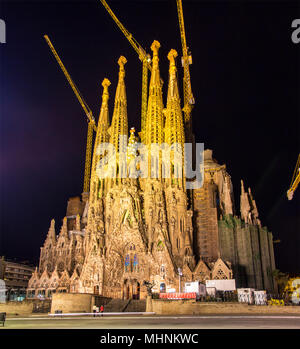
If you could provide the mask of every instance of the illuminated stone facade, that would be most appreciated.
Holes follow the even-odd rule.
[[[274,285],[271,273],[275,267],[271,233],[261,227],[255,202],[250,191],[246,193],[242,184],[241,205],[241,218],[236,216],[231,179],[224,165],[220,165],[213,159],[211,149],[204,152],[204,179],[202,188],[187,191],[183,167],[178,166],[173,151],[170,156],[170,175],[167,179],[162,176],[162,163],[159,157],[157,178],[129,178],[131,160],[138,156],[134,146],[137,138],[132,128],[127,144],[127,166],[125,178],[121,176],[120,147],[119,136],[128,136],[127,103],[125,81],[125,58],[121,56],[118,62],[120,67],[112,120],[109,124],[108,89],[110,83],[107,78],[103,80],[103,94],[92,162],[90,192],[81,198],[71,198],[68,203],[67,214],[63,221],[59,235],[56,236],[54,219],[52,220],[46,240],[41,250],[39,267],[29,282],[28,295],[49,297],[52,292],[92,293],[115,298],[146,298],[147,292],[144,281],[155,283],[154,292],[173,290],[179,291],[178,267],[182,270],[181,281],[236,278],[238,286],[272,290]],[[140,130],[145,145],[149,150],[152,143],[184,146],[185,133],[179,95],[175,59],[177,55],[175,49],[169,52],[169,75],[167,103],[163,106],[162,86],[160,77],[158,52],[160,44],[155,40],[151,47],[153,54],[145,130]],[[109,157],[107,167],[116,159],[116,178],[98,178],[97,167],[103,156],[98,150],[106,141],[116,148],[116,157]],[[181,177],[174,173],[181,170]],[[149,159],[149,170],[152,165]]]

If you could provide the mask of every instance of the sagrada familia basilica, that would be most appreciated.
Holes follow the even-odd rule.
[[[58,235],[53,219],[44,243],[41,248],[39,265],[29,281],[28,296],[42,295],[49,298],[53,292],[88,293],[123,299],[143,299],[148,294],[144,281],[154,284],[153,292],[180,291],[179,274],[182,282],[218,279],[235,279],[237,286],[273,291],[275,286],[272,273],[275,268],[272,235],[261,223],[255,201],[250,189],[246,190],[241,180],[240,213],[235,209],[232,183],[225,165],[220,165],[213,157],[212,150],[205,149],[202,164],[203,182],[201,188],[187,189],[183,165],[181,176],[175,173],[174,156],[170,158],[171,169],[169,178],[162,177],[161,162],[158,162],[158,176],[145,178],[120,175],[120,136],[128,136],[127,102],[125,83],[125,70],[126,58],[122,56],[118,60],[119,76],[111,122],[109,115],[109,79],[104,79],[102,83],[103,89],[102,102],[95,141],[90,180],[90,191],[68,201],[67,210]],[[177,77],[176,61],[177,51],[171,50],[168,55],[169,73],[167,100],[164,107],[159,64],[159,42],[154,41],[151,47],[153,54],[145,127],[140,134],[143,143],[147,149],[152,144],[179,144],[183,148],[188,137],[181,107]],[[98,176],[97,168],[104,156],[97,150],[101,144],[112,144],[117,156],[108,159],[107,165],[112,161],[116,161],[115,176],[102,178]],[[126,146],[126,160],[128,164],[138,156],[135,145],[139,139],[132,127]]]

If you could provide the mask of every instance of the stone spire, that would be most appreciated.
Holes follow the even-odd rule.
[[[116,152],[119,152],[120,148],[119,140],[119,136],[128,136],[128,130],[127,107],[127,103],[125,83],[124,81],[125,73],[124,65],[128,62],[124,56],[120,56],[118,63],[120,67],[119,72],[119,78],[115,98],[114,109],[110,131],[110,142],[114,145]]]
[[[255,200],[254,200],[250,187],[248,188],[248,192],[250,200],[252,210],[251,210],[254,221],[256,224],[260,225],[260,220],[258,219],[259,215]]]
[[[99,184],[99,179],[96,172],[97,166],[100,160],[103,155],[97,154],[97,150],[101,144],[109,142],[108,126],[109,128],[109,112],[108,105],[109,95],[108,88],[111,83],[106,77],[102,82],[103,90],[102,99],[102,103],[99,116],[96,136],[94,146],[94,150],[93,154],[91,175],[90,196],[90,201],[91,203],[95,201],[97,197],[97,193]]]
[[[240,204],[240,208],[241,218],[247,223],[251,223],[251,213],[250,211],[251,209],[247,192],[245,192],[243,180],[241,180],[241,189]]]
[[[99,116],[98,123],[97,132],[95,142],[95,146],[101,144],[99,143],[108,142],[109,138],[108,136],[109,118],[109,112],[108,105],[109,95],[108,88],[111,84],[111,83],[106,77],[102,82],[103,90],[102,99],[102,103]]]
[[[165,117],[165,141],[168,145],[172,146],[171,157],[171,162],[172,166],[171,171],[171,177],[183,177],[183,158],[185,137],[184,135],[183,118],[181,109],[180,105],[180,101],[177,78],[177,71],[175,61],[177,54],[176,50],[172,49],[168,54],[168,58],[170,62],[169,69],[169,80],[167,100],[167,105],[164,111]],[[178,179],[179,182],[182,183],[182,179]]]
[[[160,43],[155,40],[150,47],[153,52],[152,69],[150,84],[149,89],[149,94],[147,111],[146,122],[146,133],[144,138],[145,142],[148,146],[154,143],[161,144],[163,141],[163,107],[162,86],[160,77],[159,64],[158,51],[160,47]]]
[[[223,185],[223,197],[224,213],[227,214],[233,214],[233,206],[231,194],[231,181],[229,176],[225,176],[224,182]]]
[[[167,100],[167,105],[165,113],[166,114],[165,129],[165,142],[170,145],[174,143],[179,143],[183,147],[185,139],[184,134],[183,120],[182,113],[180,105],[180,100],[178,88],[177,75],[177,71],[175,63],[175,59],[178,54],[173,48],[168,54],[168,58],[170,62],[169,71],[169,82]]]

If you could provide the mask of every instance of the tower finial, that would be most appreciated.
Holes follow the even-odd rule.
[[[158,66],[159,59],[158,56],[158,51],[161,45],[160,44],[157,40],[154,40],[151,46],[151,50],[153,51],[153,61],[152,59],[153,64],[153,68],[159,67]]]
[[[169,71],[174,70],[174,67],[176,72],[176,70],[175,59],[178,55],[177,51],[175,49],[171,49],[168,54],[168,57],[167,55],[169,62],[170,60],[170,66]]]
[[[104,78],[102,82],[103,90],[102,98],[102,102],[107,102],[109,98],[108,88],[111,84],[111,82],[106,78]]]
[[[102,82],[102,86],[104,87],[104,90],[110,86],[111,84],[112,83],[108,80],[110,79],[104,78]]]
[[[161,46],[159,42],[156,40],[154,40],[151,46],[151,50],[153,51],[153,55],[156,56],[158,55],[158,51]]]
[[[124,67],[127,62],[127,60],[124,56],[120,56],[118,60],[118,63],[120,67],[119,73],[119,77],[124,77],[125,75],[125,71]]]

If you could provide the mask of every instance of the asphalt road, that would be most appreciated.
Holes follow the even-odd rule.
[[[300,313],[299,316],[289,315],[235,315],[180,316],[105,316],[101,318],[74,317],[58,318],[39,317],[17,318],[7,318],[5,324],[4,329],[300,329]]]

